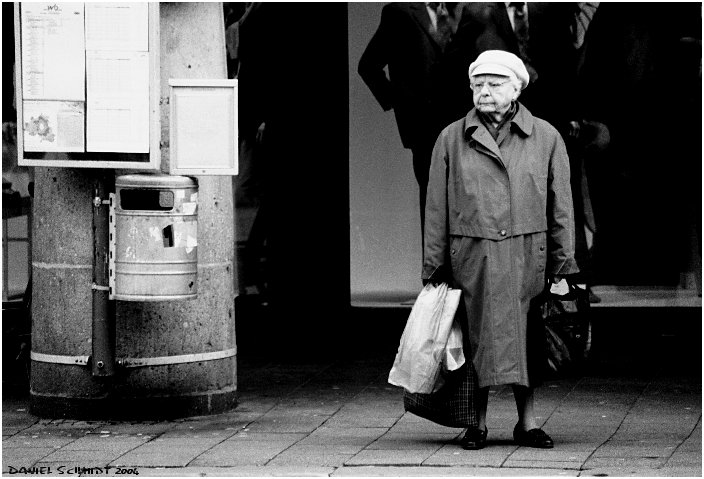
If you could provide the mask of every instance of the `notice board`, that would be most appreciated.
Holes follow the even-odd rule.
[[[132,169],[160,169],[159,42],[159,2],[97,2],[75,3],[15,2],[15,19],[16,99],[18,120],[18,164],[22,166],[43,166]]]
[[[170,79],[170,173],[177,175],[238,175],[238,80]]]

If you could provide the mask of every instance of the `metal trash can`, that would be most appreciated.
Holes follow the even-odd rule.
[[[110,224],[111,230],[110,277],[111,299],[130,301],[163,301],[195,298],[197,294],[197,208],[198,186],[194,179],[181,176],[142,174],[133,174],[116,177],[115,196],[112,202]]]

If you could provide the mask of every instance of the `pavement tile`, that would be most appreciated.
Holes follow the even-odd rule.
[[[31,416],[24,411],[15,412],[8,414],[3,409],[2,418],[2,435],[10,435],[18,433],[32,426],[37,422],[37,418]]]
[[[387,432],[385,428],[341,428],[320,427],[314,431],[299,443],[303,445],[350,445],[363,447],[371,443]]]
[[[683,441],[690,435],[685,431],[653,430],[645,429],[631,428],[625,429],[619,428],[619,430],[615,432],[611,438],[614,440],[657,440],[672,441],[670,440]]]
[[[202,437],[198,438],[157,438],[130,451],[113,461],[110,465],[115,466],[134,466],[155,467],[159,466],[170,467],[182,467],[187,465],[195,458],[223,440],[219,438],[211,438]]]
[[[71,451],[92,451],[90,452],[103,451],[118,452],[123,453],[140,446],[150,440],[150,437],[140,436],[115,436],[111,435],[106,437],[86,437],[80,438],[63,447],[62,450]]]
[[[593,450],[572,450],[567,446],[557,446],[552,449],[538,449],[522,447],[517,448],[511,455],[509,459],[513,461],[537,461],[560,462],[575,462],[584,463],[590,456]]]
[[[375,466],[357,467],[349,467],[345,466],[335,471],[331,476],[351,477],[436,477],[440,476],[455,477],[535,477],[554,476],[577,477],[577,471],[564,470],[558,471],[551,469],[525,469],[503,468],[477,467],[382,467]]]
[[[337,413],[343,404],[339,402],[332,402],[320,401],[319,399],[311,400],[302,400],[298,398],[292,398],[290,399],[285,399],[281,401],[269,411],[267,411],[267,414],[275,414],[282,411],[289,411],[295,414],[310,415],[318,414],[319,415],[331,415]]]
[[[99,429],[104,429],[110,426],[110,422],[106,421],[82,421],[60,420],[40,420],[29,429],[34,430],[59,431],[83,431],[90,432]]]
[[[60,448],[65,446],[78,439],[78,436],[62,434],[58,435],[37,435],[18,434],[2,440],[2,449],[11,448]]]
[[[628,436],[639,439],[647,439],[648,437],[661,439],[674,438],[678,438],[682,440],[686,439],[691,434],[691,427],[672,427],[665,425],[662,427],[653,427],[646,424],[640,425],[636,424],[624,425],[618,428],[619,438],[625,440]]]
[[[702,464],[702,453],[701,449],[697,451],[685,451],[677,450],[667,461],[666,465],[698,465],[700,468]]]
[[[553,427],[562,427],[573,426],[581,428],[606,427],[612,427],[615,429],[621,424],[626,416],[626,411],[620,412],[599,411],[589,414],[580,413],[576,414],[569,412],[554,413],[547,421],[547,425]]]
[[[326,452],[308,453],[302,454],[299,449],[291,448],[278,455],[266,464],[268,466],[301,466],[324,467],[340,467],[346,463],[355,454],[341,454],[333,452]]]
[[[666,415],[650,415],[634,414],[630,412],[623,422],[624,426],[629,425],[646,425],[652,427],[688,427],[690,429],[696,425],[699,419],[700,415],[688,414],[674,415],[670,414]]]
[[[2,462],[3,472],[7,471],[10,466],[18,470],[21,467],[30,467],[47,456],[56,451],[56,448],[28,448],[24,449],[20,448],[15,448],[5,449],[3,446],[2,451]]]
[[[366,450],[391,451],[418,450],[422,450],[435,451],[447,443],[455,440],[455,437],[449,437],[442,441],[433,441],[412,439],[390,438],[383,437],[373,442],[364,448]]]
[[[687,451],[697,451],[702,452],[702,446],[701,435],[697,439],[690,438],[684,441],[678,448],[678,452]]]
[[[210,448],[194,459],[190,465],[197,466],[212,466],[225,467],[249,465],[263,465],[273,458],[293,445],[305,436],[301,434],[282,434],[240,433]]]
[[[695,468],[652,469],[641,468],[637,467],[603,467],[584,470],[580,472],[580,477],[603,477],[607,476],[614,477],[701,477],[701,468],[698,475]]]
[[[591,469],[601,467],[618,467],[620,468],[637,467],[641,469],[656,469],[666,464],[667,458],[635,457],[591,457],[585,462],[584,467],[586,469]]]
[[[396,423],[398,418],[392,417],[381,417],[358,415],[348,415],[337,413],[324,423],[325,427],[344,428],[366,427],[371,428],[383,428],[387,429],[391,427]]]
[[[365,449],[345,462],[345,466],[356,465],[386,465],[390,466],[411,465],[416,465],[420,466],[427,458],[431,456],[434,450],[425,449],[415,450],[373,450]]]
[[[509,446],[493,446],[480,450],[472,451],[464,450],[457,444],[449,444],[444,446],[433,454],[423,462],[423,466],[442,466],[451,467],[462,466],[485,467],[500,467],[515,449],[515,447]]]
[[[114,460],[124,453],[124,451],[120,452],[106,451],[99,451],[93,450],[89,451],[83,450],[79,451],[75,450],[66,450],[62,449],[54,452],[43,458],[39,463],[72,463],[77,466],[96,467],[100,467],[107,466],[110,462]]]
[[[350,415],[363,415],[372,417],[387,418],[392,418],[397,419],[403,416],[405,412],[402,404],[399,405],[389,401],[386,401],[382,403],[367,403],[361,404],[349,403],[342,406],[337,414]]]
[[[539,468],[555,470],[553,471],[570,470],[579,471],[584,461],[562,461],[540,460],[516,460],[509,458],[502,464],[501,468],[526,469]]]
[[[323,423],[328,420],[329,416],[320,415],[304,416],[294,416],[283,414],[272,415],[266,414],[247,427],[248,431],[257,432],[312,432],[318,428]]]
[[[179,429],[172,429],[158,436],[161,438],[200,438],[204,437],[215,438],[222,440],[226,439],[239,432],[242,431],[246,424],[242,424],[238,426],[221,427],[221,429],[215,429],[205,428],[197,430]]]
[[[177,429],[182,426],[193,425],[204,428],[215,428],[226,427],[234,423],[250,422],[255,420],[262,415],[261,413],[245,410],[238,407],[237,408],[229,412],[211,416],[201,416],[182,419],[174,422],[176,430]]]
[[[663,441],[661,444],[656,441],[639,441],[610,441],[601,446],[594,452],[593,457],[648,457],[652,458],[661,457],[670,457],[675,451],[678,445],[676,442],[668,441]]]
[[[662,473],[662,477],[702,477],[702,467],[678,467],[668,468],[664,467],[657,471]]]
[[[278,443],[293,444],[308,436],[306,433],[284,433],[262,432],[253,432],[248,429],[241,431],[227,439],[225,442],[239,441],[250,442]]]
[[[353,455],[358,453],[365,448],[360,446],[350,445],[309,445],[299,442],[286,449],[285,453],[292,452],[304,456],[307,454],[311,454],[315,455],[320,454],[331,453],[345,455]]]
[[[387,433],[379,437],[379,441],[415,442],[420,444],[427,443],[438,443],[442,444],[456,440],[460,437],[461,430],[429,431],[416,430],[416,431],[402,431],[390,429]]]
[[[282,444],[231,442],[227,442],[204,452],[196,458],[185,463],[192,466],[212,466],[223,467],[264,465],[289,447],[287,444]]]
[[[105,426],[105,428],[97,431],[100,435],[101,430],[113,435],[130,435],[142,437],[147,435],[152,437],[160,435],[176,426],[176,423],[169,421],[165,421],[163,422],[129,422],[110,424]]]
[[[150,477],[173,477],[176,475],[179,477],[328,477],[334,472],[335,468],[331,467],[307,467],[293,466],[289,467],[255,466],[213,467],[190,467],[180,468],[176,471],[172,468],[138,468],[139,475]]]

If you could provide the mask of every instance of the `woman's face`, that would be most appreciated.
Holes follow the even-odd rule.
[[[502,114],[507,112],[513,100],[517,99],[519,93],[514,83],[510,81],[509,77],[497,75],[486,74],[472,77],[471,82],[473,94],[473,101],[476,108],[483,113],[495,113]]]

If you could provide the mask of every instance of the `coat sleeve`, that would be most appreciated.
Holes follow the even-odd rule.
[[[554,275],[565,275],[579,272],[574,256],[575,252],[575,237],[574,214],[570,181],[570,173],[569,160],[564,142],[556,131],[549,165],[547,215],[548,223],[548,250],[549,254],[547,268],[548,273]]]
[[[366,48],[361,57],[358,66],[358,72],[384,111],[390,110],[393,106],[393,96],[391,83],[384,69],[389,61],[393,30],[392,26],[393,18],[393,13],[388,6],[385,6],[382,11],[381,21],[379,26]]]
[[[442,132],[438,138],[433,149],[427,191],[425,214],[423,266],[421,280],[427,280],[432,278],[447,282],[450,264],[447,263],[448,233],[448,219],[447,188],[449,171],[448,160],[448,149],[445,141],[446,131]]]

